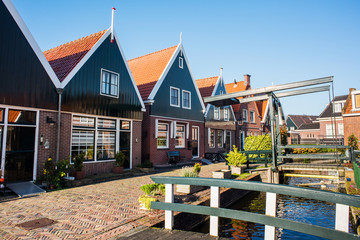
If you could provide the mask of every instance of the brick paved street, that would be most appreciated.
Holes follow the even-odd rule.
[[[0,239],[108,239],[133,228],[139,225],[148,223],[146,211],[139,209],[138,197],[142,194],[140,186],[144,184],[151,183],[150,175],[141,176],[90,185],[58,191],[51,192],[28,198],[16,199],[0,203]],[[15,225],[43,217],[49,218],[57,222],[46,227],[29,230],[25,230]],[[224,163],[203,166],[199,177],[210,177],[213,170],[228,168]],[[157,175],[178,176],[180,169],[156,174]],[[162,215],[161,210],[151,214],[150,221]]]

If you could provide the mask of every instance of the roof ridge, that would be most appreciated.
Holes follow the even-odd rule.
[[[84,40],[84,39],[95,35],[97,34],[104,33],[109,29],[106,29],[102,30],[98,32],[82,37],[78,39],[72,40],[74,41],[67,42],[65,43],[52,48],[44,51],[43,53],[45,54],[45,53],[53,50],[60,47],[71,44],[77,42]]]
[[[155,54],[160,52],[165,51],[172,48],[176,47],[179,45],[176,45],[163,49],[153,52],[137,57],[132,59],[128,60],[128,62],[142,58],[150,55]]]
[[[198,79],[194,80],[197,81],[213,78],[217,78],[220,76],[211,76],[213,77],[209,77]]]

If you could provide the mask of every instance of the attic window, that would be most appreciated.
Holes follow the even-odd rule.
[[[352,95],[353,105],[353,109],[360,109],[360,92],[356,91],[356,93]]]
[[[118,97],[119,79],[119,74],[114,72],[109,71],[104,69],[101,69],[101,95],[102,95],[119,98]]]
[[[334,103],[334,113],[336,113],[341,112],[344,105],[344,103],[342,102],[340,103]]]
[[[179,57],[179,68],[183,69],[183,58],[181,57]]]

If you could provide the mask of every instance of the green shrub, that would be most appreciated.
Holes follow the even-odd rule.
[[[184,167],[181,169],[180,176],[185,177],[198,177],[198,173],[194,171],[194,168],[189,166],[185,166],[187,167]]]
[[[146,195],[141,195],[143,196],[140,196],[138,200],[139,200],[140,203],[144,204],[144,207],[149,210],[150,210],[151,206],[151,202],[156,201],[154,202],[159,201],[156,198],[150,197]]]
[[[245,151],[256,150],[271,150],[271,138],[267,133],[266,135],[256,136],[250,136],[246,137],[245,141],[245,145],[244,149]]]
[[[124,153],[120,151],[118,152],[117,152],[115,156],[116,162],[116,166],[121,167],[125,166],[124,165],[124,162],[126,157]]]
[[[82,171],[84,159],[85,159],[85,154],[83,153],[76,155],[73,160],[74,164],[74,167],[76,171]]]
[[[349,147],[353,147],[355,149],[353,150],[358,150],[358,138],[353,134],[351,134],[348,138],[348,145]]]
[[[233,150],[229,152],[226,158],[226,159],[228,162],[228,164],[234,166],[239,167],[243,164],[246,163],[247,159],[246,155],[238,151],[238,149],[234,144],[233,149]]]
[[[146,184],[141,186],[141,190],[147,195],[150,196],[160,195],[164,195],[165,193],[165,186],[162,184],[152,183],[154,184]]]

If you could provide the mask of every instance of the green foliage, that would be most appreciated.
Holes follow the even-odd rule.
[[[247,159],[246,155],[239,152],[237,147],[234,144],[233,149],[233,150],[229,152],[226,158],[226,159],[228,162],[228,164],[234,166],[239,167],[243,164],[246,163]]]
[[[267,133],[266,135],[256,136],[250,136],[246,137],[245,142],[245,151],[256,150],[271,150],[271,138]]]
[[[186,166],[182,168],[180,174],[180,176],[185,177],[198,177],[198,174],[193,167],[187,166]]]
[[[202,164],[200,163],[196,163],[195,162],[193,171],[196,173],[197,173],[197,175],[200,173]]]
[[[286,127],[287,126],[281,126],[280,129],[280,139],[281,145],[287,145],[288,143],[287,138],[288,140],[287,133],[288,133]]]
[[[160,184],[154,183],[152,184],[146,184],[141,186],[141,190],[147,195],[149,196],[164,195],[165,193],[165,186],[164,184]]]
[[[357,150],[359,149],[358,144],[358,138],[353,134],[351,134],[348,138],[348,145],[349,147],[353,147],[355,149],[353,150]]]
[[[69,158],[59,161],[56,165],[55,162],[50,158],[45,162],[43,163],[44,169],[44,178],[49,183],[47,184],[52,184],[56,186],[57,188],[61,188],[64,180],[65,175],[70,171],[70,163]]]
[[[156,198],[150,197],[146,195],[143,195],[139,197],[139,202],[145,205],[144,206],[144,207],[149,210],[150,210],[151,206],[151,202],[156,201],[154,202],[159,201]]]
[[[85,155],[86,154],[82,153],[77,155],[73,158],[74,167],[76,171],[82,171],[84,159],[85,159]]]
[[[120,167],[124,166],[125,157],[126,157],[124,153],[120,151],[121,152],[117,152],[115,157],[116,161],[116,166]]]

